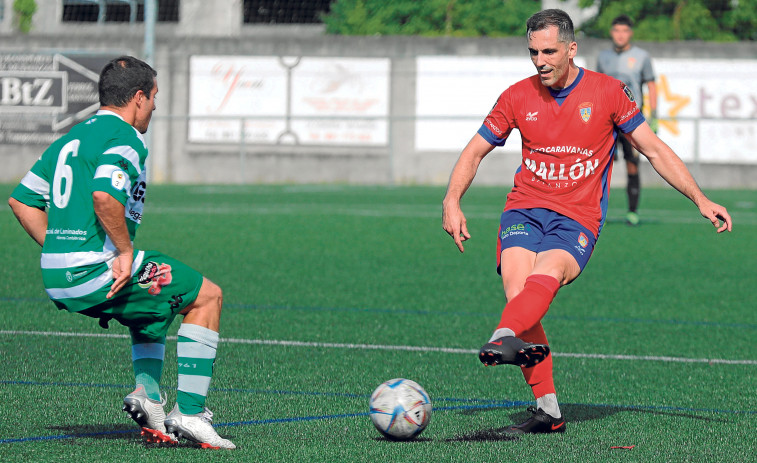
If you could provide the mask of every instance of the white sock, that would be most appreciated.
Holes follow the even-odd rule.
[[[493,334],[489,341],[490,342],[502,337],[510,336],[514,337],[516,335],[515,334],[511,329],[507,328],[498,328]]]
[[[542,409],[546,413],[554,418],[560,418],[561,414],[558,403],[556,398],[556,394],[550,393],[536,399],[537,407]]]

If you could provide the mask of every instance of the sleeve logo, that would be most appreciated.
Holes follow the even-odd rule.
[[[630,101],[631,102],[635,103],[635,99],[633,94],[631,90],[628,86],[621,82],[621,87],[623,91],[627,97]]]
[[[111,183],[113,187],[117,190],[123,190],[126,185],[127,181],[127,177],[125,173],[121,170],[115,170],[111,176]]]

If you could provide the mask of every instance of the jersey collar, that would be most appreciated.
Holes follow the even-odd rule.
[[[114,112],[107,110],[105,110],[101,109],[97,111],[95,115],[97,116],[104,115],[114,116],[118,118],[123,121],[124,121],[123,117],[122,117],[118,114]]]
[[[579,72],[576,78],[573,83],[569,86],[565,88],[559,90],[555,90],[550,87],[547,87],[548,90],[553,97],[557,99],[563,99],[569,95],[572,90],[576,87],[581,80],[584,75],[584,72],[583,68],[579,67]]]
[[[107,110],[100,109],[96,112],[95,116],[99,116],[103,115],[114,116],[121,120],[125,122],[123,118],[118,114],[114,112]],[[137,136],[145,147],[147,146],[145,142],[144,136],[138,130],[132,126]]]

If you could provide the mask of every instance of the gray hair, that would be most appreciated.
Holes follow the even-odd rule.
[[[575,42],[575,36],[573,23],[570,17],[565,11],[558,9],[547,9],[536,13],[529,18],[527,22],[527,39],[529,39],[532,33],[538,31],[546,29],[551,26],[556,26],[558,29],[558,41],[568,44]]]

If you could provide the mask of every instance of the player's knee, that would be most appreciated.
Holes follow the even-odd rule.
[[[219,312],[221,311],[223,299],[223,293],[222,289],[218,285],[207,279],[204,279],[202,289],[201,287],[201,292],[205,291],[205,298],[211,308],[216,310]]]
[[[515,284],[506,284],[504,288],[505,292],[506,300],[510,301],[516,297],[523,289],[523,283],[519,283]]]
[[[186,315],[193,312],[198,315],[204,313],[209,316],[212,314],[219,315],[222,307],[223,294],[220,287],[206,278],[203,281],[203,282],[197,297],[194,302],[187,307],[182,313],[182,314]]]

